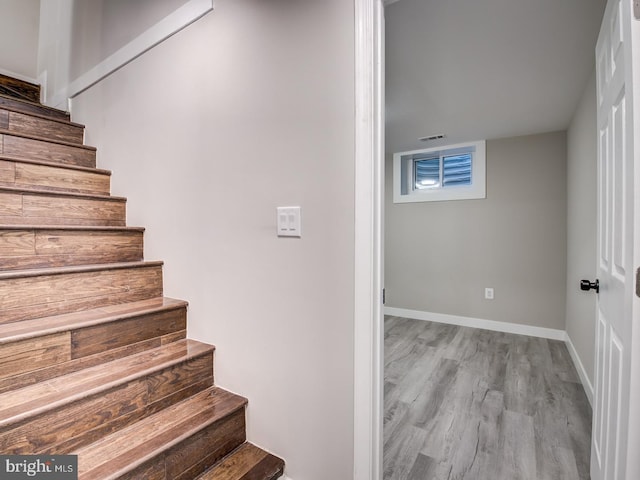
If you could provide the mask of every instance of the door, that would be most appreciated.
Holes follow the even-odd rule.
[[[637,468],[640,446],[636,438],[640,427],[637,423],[637,401],[630,401],[639,394],[636,382],[640,369],[632,367],[639,354],[637,315],[638,311],[634,288],[634,265],[638,265],[634,234],[638,209],[634,198],[635,176],[635,143],[640,147],[640,141],[634,142],[634,92],[640,94],[640,90],[632,91],[634,62],[631,52],[637,21],[632,19],[631,6],[632,0],[609,0],[596,47],[598,152],[598,273],[600,282],[596,332],[596,362],[592,440],[591,470],[592,480],[637,480]]]

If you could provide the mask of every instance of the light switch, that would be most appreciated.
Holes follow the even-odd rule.
[[[301,207],[297,206],[290,207],[277,207],[277,232],[278,236],[295,237],[301,237]]]

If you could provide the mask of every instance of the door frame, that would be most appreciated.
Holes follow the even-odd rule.
[[[355,177],[354,296],[354,480],[382,480],[383,333],[382,287],[383,251],[384,143],[384,8],[382,0],[354,0],[355,34]]]

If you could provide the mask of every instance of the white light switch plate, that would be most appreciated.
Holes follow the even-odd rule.
[[[290,207],[277,207],[277,232],[278,236],[287,237],[301,237],[301,207],[297,206]]]

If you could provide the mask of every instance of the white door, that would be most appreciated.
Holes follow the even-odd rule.
[[[606,9],[596,49],[598,147],[598,272],[600,283],[596,338],[596,363],[592,441],[591,474],[593,480],[640,480],[638,469],[640,446],[637,437],[640,430],[638,418],[638,379],[640,368],[634,365],[640,356],[638,337],[638,300],[635,296],[635,268],[638,264],[635,229],[640,223],[636,220],[640,210],[634,197],[635,178],[640,169],[635,168],[636,144],[640,151],[640,140],[635,141],[638,122],[633,120],[639,109],[635,105],[634,93],[640,95],[639,85],[633,90],[634,71],[640,62],[631,55],[632,46],[639,55],[640,48],[636,45],[639,27],[631,12],[632,0],[609,0]]]

